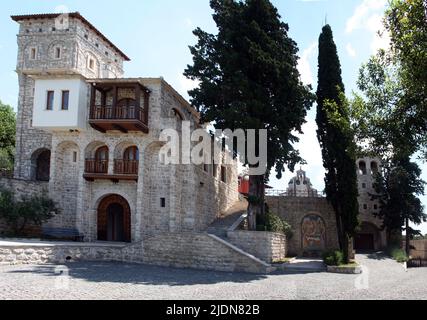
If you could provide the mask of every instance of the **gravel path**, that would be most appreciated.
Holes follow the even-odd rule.
[[[359,255],[357,259],[364,266],[365,272],[363,276],[320,273],[258,275],[211,272],[109,263],[76,263],[68,265],[69,271],[61,275],[55,274],[56,265],[37,266],[0,266],[0,299],[137,299],[197,299],[201,300],[216,299],[265,299],[269,300],[296,299],[421,299],[427,300],[427,268],[411,269],[406,273],[402,266],[391,260],[380,256]],[[58,274],[62,270],[56,270]]]

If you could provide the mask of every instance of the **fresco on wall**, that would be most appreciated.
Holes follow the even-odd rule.
[[[304,252],[320,251],[324,251],[326,247],[326,230],[325,225],[323,220],[320,216],[316,215],[309,215],[304,218],[302,225],[302,243]]]

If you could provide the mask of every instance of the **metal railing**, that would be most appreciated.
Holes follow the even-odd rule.
[[[287,190],[283,190],[267,189],[266,192],[266,196],[273,197],[298,197],[299,195],[294,192],[288,192]],[[310,192],[308,196],[305,197],[318,198],[323,198],[327,196],[323,193],[315,192]]]

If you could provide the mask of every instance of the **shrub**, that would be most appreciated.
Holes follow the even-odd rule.
[[[265,227],[266,231],[273,232],[282,233],[286,235],[289,240],[292,236],[292,226],[276,214],[268,213],[267,212],[265,221],[266,219]]]
[[[391,248],[393,249],[389,249],[389,253],[393,259],[400,263],[408,262],[409,261],[409,257],[407,255],[405,251],[399,248]]]
[[[335,251],[328,251],[323,254],[323,259],[325,264],[329,266],[339,266],[344,264],[344,255],[341,251],[337,250]]]
[[[46,194],[36,195],[29,197],[23,197],[19,200],[17,200],[13,192],[9,190],[0,190],[0,217],[13,232],[16,237],[22,235],[26,228],[30,223],[36,226],[40,226],[55,216],[61,212],[54,201],[49,198]]]

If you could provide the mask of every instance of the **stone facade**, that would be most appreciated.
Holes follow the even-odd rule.
[[[26,181],[32,185],[47,186],[50,195],[60,206],[62,213],[47,223],[49,227],[76,228],[85,235],[85,241],[98,241],[98,210],[101,202],[107,197],[114,195],[124,198],[130,208],[131,232],[131,242],[141,241],[143,234],[156,234],[164,232],[204,231],[220,213],[231,207],[238,198],[237,163],[224,164],[224,159],[230,155],[223,153],[214,173],[211,165],[208,171],[194,164],[163,165],[160,160],[160,151],[165,143],[160,141],[160,135],[163,129],[177,129],[182,136],[182,123],[190,123],[190,132],[199,128],[199,116],[195,109],[162,78],[123,79],[123,62],[129,60],[125,55],[79,14],[16,16],[12,18],[19,23],[17,72],[19,79],[19,100],[18,105],[16,158],[14,175],[16,179]],[[89,116],[85,127],[78,130],[50,128],[33,128],[33,115],[35,83],[40,80],[57,80],[59,79],[83,79],[87,86],[85,103],[77,106],[89,114],[92,83],[112,79],[125,84],[131,81],[140,83],[149,91],[148,108],[148,119],[149,133],[131,131],[124,133],[118,130],[103,133],[89,126]],[[100,179],[88,180],[84,178],[86,161],[94,157],[97,149],[104,146],[108,148],[108,175],[114,175],[114,160],[121,158],[128,147],[136,147],[138,163],[137,181]],[[40,168],[40,155],[50,151],[49,182],[37,181]],[[226,180],[222,179],[220,172],[221,165],[226,169]],[[128,97],[130,92],[120,91],[120,97]]]
[[[277,261],[281,261],[286,258],[287,243],[286,236],[278,233],[264,232],[240,231],[229,231],[227,234],[227,240],[234,245],[268,263],[273,263]]]
[[[382,229],[383,222],[374,216],[374,213],[380,211],[379,202],[372,199],[371,195],[376,193],[374,186],[376,175],[381,172],[381,164],[380,159],[365,157],[357,160],[359,198],[358,196],[360,214],[359,218],[361,225],[355,240],[355,246],[357,250],[358,245],[363,246],[364,242],[373,240],[373,250],[379,250],[384,249],[387,245],[387,238],[386,231]],[[363,240],[364,237],[367,240]],[[359,245],[358,242],[362,242]]]
[[[288,222],[293,227],[293,236],[287,241],[288,249],[288,255],[293,256],[315,255],[319,256],[322,252],[326,250],[339,248],[336,225],[336,218],[332,207],[330,206],[325,198],[303,197],[267,197],[266,200],[269,206],[271,212],[277,214]],[[315,240],[316,243],[311,243],[311,240]],[[305,222],[308,227],[304,227]]]
[[[306,176],[304,171],[300,170],[295,178],[291,180],[287,193],[279,196],[267,197],[267,202],[272,212],[277,214],[287,221],[294,228],[294,235],[288,242],[288,250],[291,255],[319,255],[326,250],[334,250],[340,248],[337,236],[336,219],[334,211],[326,198],[319,197],[317,191],[311,188],[310,180]],[[360,226],[354,241],[353,247],[357,250],[381,250],[387,246],[386,231],[382,231],[382,221],[374,216],[374,212],[379,210],[379,203],[371,198],[370,194],[375,194],[374,185],[376,174],[380,172],[381,160],[374,158],[362,158],[357,160],[357,171],[359,195],[358,200],[360,213],[359,217]]]

